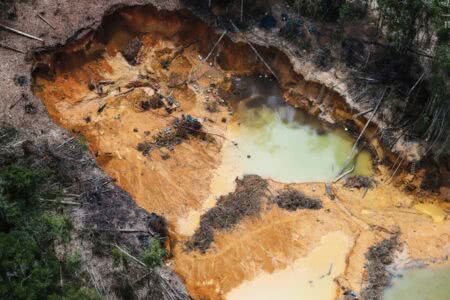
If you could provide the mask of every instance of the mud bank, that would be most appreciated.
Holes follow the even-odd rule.
[[[270,180],[267,189],[273,193],[283,189],[294,189],[322,203],[323,209],[289,211],[273,205],[237,222],[232,228],[214,234],[214,240],[207,252],[185,251],[184,242],[188,240],[174,225],[192,209],[200,209],[210,193],[210,185],[214,171],[220,164],[227,122],[232,113],[221,98],[223,94],[230,91],[230,77],[259,74],[271,76],[266,67],[247,44],[225,37],[206,62],[205,59],[221,35],[187,11],[160,11],[150,6],[123,9],[105,17],[100,29],[62,47],[35,53],[34,92],[43,102],[53,120],[61,126],[84,138],[102,169],[115,180],[116,184],[131,194],[139,206],[165,216],[169,221],[171,241],[170,248],[173,258],[168,262],[178,274],[182,276],[189,291],[195,298],[222,299],[244,282],[256,278],[261,274],[284,270],[301,258],[310,255],[321,242],[321,236],[340,231],[352,244],[342,252],[345,257],[345,266],[326,278],[335,298],[347,290],[359,291],[362,283],[367,280],[364,256],[370,246],[387,237],[398,225],[402,234],[400,238],[413,258],[441,257],[446,250],[442,246],[448,239],[449,220],[443,220],[438,224],[413,210],[412,205],[420,201],[439,200],[402,191],[390,179],[390,170],[380,165],[376,166],[375,180],[379,183],[372,189],[347,189],[342,182],[326,187],[324,183],[283,184]],[[258,51],[278,75],[285,99],[294,106],[300,107],[315,116],[320,116],[322,106],[340,124],[352,122],[357,129],[364,126],[366,118],[353,118],[344,98],[330,88],[307,80],[294,70],[288,57],[275,48],[257,47]],[[160,137],[173,129],[174,119],[201,120],[201,129],[207,139],[192,135],[178,143],[165,143],[163,147],[156,147]],[[377,129],[373,124],[366,133],[367,146],[378,159],[383,159],[386,154],[377,140],[371,138]],[[320,101],[320,107],[311,99]],[[145,144],[153,150],[147,152]]]

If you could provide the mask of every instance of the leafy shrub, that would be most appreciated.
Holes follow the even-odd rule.
[[[144,263],[148,266],[152,268],[157,267],[162,265],[163,261],[163,258],[167,255],[166,251],[161,245],[158,239],[154,238],[153,238],[150,243],[149,247],[141,253],[141,258]]]

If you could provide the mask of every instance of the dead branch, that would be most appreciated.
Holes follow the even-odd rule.
[[[114,232],[131,233],[139,233],[143,232],[145,233],[149,233],[149,230],[145,229],[118,229],[114,228],[110,229],[106,228],[96,228],[95,231],[104,231],[109,232],[107,231]]]
[[[387,183],[391,181],[394,177],[402,164],[404,160],[404,157],[402,157],[402,158],[398,164],[397,168],[394,170],[393,174],[389,177],[387,181],[386,181]]]
[[[213,47],[207,56],[203,61],[206,62],[215,49],[223,38],[227,33],[227,30],[225,30],[220,37],[213,46]]]
[[[70,205],[81,205],[81,203],[77,202],[62,200],[43,199],[40,199],[41,202],[47,202],[63,204]]]
[[[44,40],[35,36],[32,35],[19,30],[13,28],[5,25],[4,24],[0,24],[0,29],[2,29],[19,35],[32,39],[42,42],[44,42]]]
[[[366,110],[353,115],[352,117],[355,118],[359,118],[357,117],[363,116],[368,113],[373,111],[373,108]]]
[[[333,268],[333,264],[330,264],[330,266],[328,272],[320,276],[319,279],[323,279],[325,277],[330,276]]]
[[[19,102],[23,100],[22,96],[21,98],[11,105],[10,106],[9,108],[10,110],[14,108]]]
[[[344,177],[349,174],[353,172],[355,168],[355,164],[354,163],[353,167],[340,175],[332,182],[335,183],[336,183]]]
[[[101,80],[97,83],[100,85],[108,85],[116,83],[112,80]]]
[[[55,150],[60,148],[68,143],[69,143],[74,140],[79,136],[76,135],[68,139],[61,144],[55,148]]]
[[[56,28],[43,16],[39,13],[36,15],[45,23],[54,30],[56,30]]]
[[[0,47],[5,49],[17,52],[22,54],[26,54],[26,52],[19,49],[15,48],[11,46],[8,46],[4,44],[0,43]]]
[[[147,265],[143,262],[134,256],[133,256],[123,249],[116,244],[114,246],[120,251],[127,256],[136,262],[140,265],[146,268],[147,268]]]
[[[387,91],[387,88],[385,88],[376,106],[373,111],[371,116],[367,121],[360,134],[355,142],[349,155],[348,156],[342,169],[339,173],[339,175],[341,174],[352,160],[357,152],[357,146],[365,131],[368,127],[372,120],[376,114],[384,98]]]

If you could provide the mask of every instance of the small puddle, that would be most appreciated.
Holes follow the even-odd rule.
[[[235,79],[234,86],[237,94],[231,102],[234,113],[227,126],[227,137],[222,150],[222,163],[215,172],[210,188],[211,194],[208,200],[204,203],[201,211],[191,211],[187,217],[179,220],[178,227],[182,234],[191,235],[197,227],[201,213],[214,206],[217,197],[230,192],[234,190],[234,178],[249,174],[253,174],[284,183],[321,182],[332,180],[342,168],[354,142],[350,135],[342,129],[328,130],[322,127],[319,121],[300,110],[288,104],[283,100],[281,90],[275,81],[264,78],[247,77]],[[372,174],[372,162],[370,154],[366,151],[362,151],[356,158],[354,174],[368,176]]]
[[[334,279],[344,271],[345,267],[345,257],[351,245],[351,239],[342,232],[334,232],[328,234],[322,238],[319,246],[311,251],[308,256],[298,259],[291,265],[285,269],[271,273],[262,273],[252,280],[244,282],[239,286],[228,293],[226,299],[228,300],[267,299],[300,300],[333,299],[336,294],[336,286]]]
[[[432,268],[412,269],[404,271],[401,277],[398,277],[393,280],[392,286],[385,291],[383,299],[386,300],[446,300],[450,299],[450,266],[442,268]]]

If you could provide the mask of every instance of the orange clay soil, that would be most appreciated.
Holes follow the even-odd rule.
[[[363,269],[367,249],[397,227],[401,229],[401,238],[412,259],[440,258],[449,252],[450,222],[433,223],[430,218],[413,209],[412,205],[419,201],[438,201],[429,197],[408,194],[402,191],[400,185],[418,178],[399,176],[394,182],[382,183],[389,177],[385,167],[378,167],[375,178],[379,184],[370,191],[348,189],[339,183],[331,185],[337,199],[333,202],[326,196],[324,183],[288,185],[323,200],[324,208],[318,211],[302,210],[290,213],[271,204],[259,216],[244,220],[233,230],[216,233],[213,248],[204,254],[183,251],[183,243],[187,238],[176,231],[177,220],[186,217],[189,209],[199,209],[208,197],[210,182],[214,171],[221,161],[221,148],[226,125],[221,119],[230,117],[227,107],[219,105],[217,113],[206,110],[207,102],[218,102],[219,90],[227,90],[231,75],[265,73],[264,67],[245,44],[234,44],[226,38],[209,60],[211,64],[203,62],[200,56],[205,57],[218,37],[210,28],[185,12],[158,12],[151,7],[126,9],[105,19],[101,38],[93,34],[75,44],[39,56],[39,64],[48,64],[52,73],[35,71],[34,92],[45,104],[51,117],[61,126],[84,136],[99,165],[146,210],[163,215],[167,218],[171,229],[173,259],[168,262],[184,279],[189,291],[195,299],[222,299],[232,289],[263,271],[270,272],[288,267],[297,259],[306,255],[319,244],[321,237],[329,233],[339,231],[348,236],[352,245],[347,252],[345,271],[336,279],[336,296],[341,293],[340,286],[358,291],[365,276]],[[345,119],[344,101],[335,93],[315,83],[306,82],[290,68],[288,59],[273,49],[260,49],[279,75],[288,102],[300,106],[317,115],[318,111],[307,99],[318,98],[339,118]],[[138,144],[152,139],[155,134],[167,127],[183,113],[202,119],[205,131],[212,133],[214,140],[205,141],[194,137],[175,147],[174,151],[156,149],[147,157],[137,150]],[[171,115],[162,109],[142,111],[140,100],[149,98],[156,93],[174,96],[181,106]],[[143,43],[136,66],[130,66],[120,53],[133,37],[138,37]],[[89,90],[89,83],[112,79],[112,84],[104,85],[102,94]],[[270,188],[273,192],[287,186],[270,181]],[[375,140],[373,145],[380,158],[383,154]],[[167,69],[163,68],[161,61],[172,61]],[[170,158],[165,160],[161,157],[169,153]],[[356,121],[361,126],[364,120]]]

